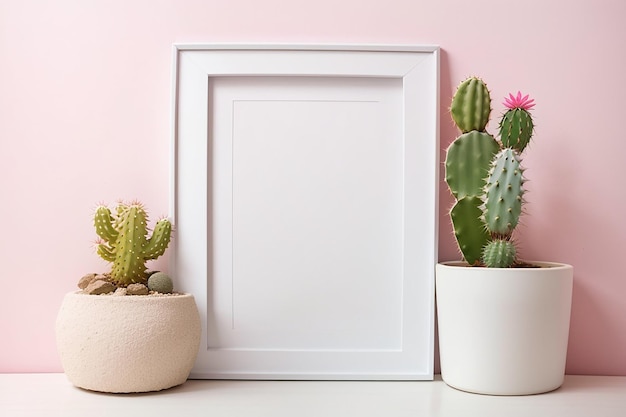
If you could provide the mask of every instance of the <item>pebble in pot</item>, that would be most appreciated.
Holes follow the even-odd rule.
[[[166,273],[160,272],[156,272],[149,277],[148,282],[148,290],[152,291],[165,294],[172,293],[173,289],[173,283],[171,278]]]

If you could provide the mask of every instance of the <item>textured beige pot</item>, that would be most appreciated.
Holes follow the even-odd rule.
[[[188,377],[198,352],[201,330],[199,315],[193,296],[189,294],[173,296],[134,296],[88,295],[77,292],[66,294],[56,320],[56,331],[57,345],[63,368],[68,378],[75,386],[94,391],[117,393],[143,392],[163,390],[184,383]]]
[[[570,265],[544,262],[533,262],[542,268],[490,268],[468,267],[458,262],[449,262],[436,265],[436,290],[441,367],[442,379],[450,386],[462,390],[476,393],[498,395],[521,395],[542,393],[556,389],[563,384],[569,331],[573,276],[573,269]]]

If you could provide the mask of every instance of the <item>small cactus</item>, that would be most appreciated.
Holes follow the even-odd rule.
[[[522,209],[524,190],[524,178],[520,155],[527,146],[532,136],[534,125],[529,111],[534,105],[534,101],[527,96],[509,94],[503,103],[507,109],[499,123],[500,141],[498,141],[485,130],[489,120],[491,101],[488,88],[480,78],[471,77],[460,84],[453,98],[450,110],[452,118],[462,133],[448,148],[445,163],[446,174],[445,179],[456,201],[450,213],[457,242],[465,260],[471,265],[484,265],[488,267],[511,267],[517,263],[517,251],[511,235],[518,224]]]
[[[535,105],[533,100],[528,98],[528,95],[523,97],[519,91],[515,97],[511,93],[503,104],[509,109],[503,116],[499,124],[500,136],[503,146],[515,149],[521,154],[529,142],[533,133],[534,125],[532,117],[529,111]]]
[[[516,248],[513,242],[505,239],[496,239],[488,243],[483,250],[483,259],[485,266],[493,268],[504,268],[512,266],[516,260]]]
[[[148,238],[148,216],[142,204],[138,202],[126,203],[120,202],[116,209],[116,215],[112,214],[110,209],[104,205],[98,206],[95,213],[94,222],[96,232],[100,239],[97,246],[97,253],[105,260],[113,263],[111,274],[111,279],[118,284],[124,286],[134,283],[145,283],[147,278],[145,265],[146,261],[156,259],[163,254],[169,243],[171,235],[171,223],[166,219],[158,220],[155,226],[152,235]]]

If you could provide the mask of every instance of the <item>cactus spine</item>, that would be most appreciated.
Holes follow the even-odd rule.
[[[534,105],[532,100],[518,92],[517,96],[509,95],[504,104],[508,108],[499,123],[500,143],[485,130],[491,110],[489,92],[484,82],[476,77],[471,77],[460,84],[453,98],[450,110],[453,119],[462,133],[447,149],[446,164],[446,181],[456,201],[450,213],[457,242],[465,260],[472,265],[484,265],[488,267],[512,267],[517,261],[517,252],[512,235],[522,213],[524,176],[520,155],[527,146],[532,136],[534,124],[529,111]]]
[[[101,205],[97,207],[94,219],[94,223],[97,234],[101,240],[97,247],[97,253],[105,260],[112,263],[111,278],[119,284],[124,286],[134,283],[145,283],[146,279],[145,266],[146,261],[155,259],[162,255],[168,246],[171,235],[171,223],[166,219],[161,219],[156,223],[151,237],[148,237],[148,216],[142,204],[137,202],[127,204],[120,202],[116,209],[116,215],[112,214],[108,207]]]

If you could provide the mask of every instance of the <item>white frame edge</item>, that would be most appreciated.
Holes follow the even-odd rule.
[[[434,113],[433,128],[436,136],[435,141],[428,148],[433,154],[428,157],[434,163],[433,174],[435,181],[430,185],[433,199],[430,211],[433,217],[432,228],[429,232],[429,240],[433,245],[430,250],[429,257],[432,263],[432,297],[433,303],[428,319],[431,323],[429,336],[431,341],[429,356],[429,371],[418,375],[379,374],[374,377],[367,373],[362,374],[356,373],[338,375],[318,374],[312,373],[305,375],[286,372],[269,373],[260,376],[256,373],[237,373],[230,375],[223,373],[192,372],[192,378],[245,379],[339,379],[361,380],[366,379],[411,380],[432,380],[434,371],[434,313],[434,269],[437,262],[438,226],[438,220],[439,141],[439,47],[431,45],[393,45],[385,44],[371,45],[349,44],[253,44],[225,43],[219,44],[191,43],[173,44],[172,61],[171,143],[170,214],[176,226],[178,213],[176,193],[176,167],[178,159],[177,149],[178,113],[178,75],[180,53],[186,51],[226,51],[231,50],[290,51],[358,51],[397,52],[415,52],[432,53],[435,62],[436,92],[434,100]],[[176,270],[175,256],[170,256],[170,270]]]

